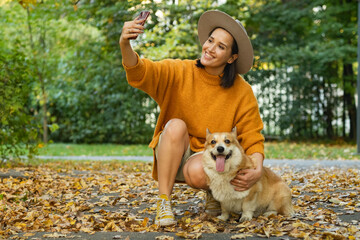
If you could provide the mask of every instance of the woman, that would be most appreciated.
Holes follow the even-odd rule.
[[[231,182],[237,191],[243,191],[251,187],[261,176],[264,156],[263,137],[260,132],[263,127],[256,99],[250,85],[238,74],[245,74],[251,68],[253,60],[253,49],[245,29],[240,22],[220,11],[207,11],[200,18],[198,24],[198,33],[202,48],[201,58],[197,60],[180,60],[166,59],[158,62],[154,62],[147,59],[140,59],[137,53],[131,47],[130,40],[143,32],[142,20],[133,20],[124,24],[119,42],[123,59],[123,65],[126,71],[129,84],[144,91],[160,105],[160,113],[152,140],[149,146],[154,149],[153,178],[158,181],[159,192],[157,214],[155,221],[156,225],[165,226],[176,224],[171,208],[170,197],[175,182],[183,182],[194,188],[209,190],[201,161],[207,127],[212,132],[221,132],[230,131],[236,126],[239,141],[246,153],[252,157],[257,163],[257,169],[241,170]],[[211,193],[207,190],[206,212],[214,215],[220,213],[220,205],[212,198]]]

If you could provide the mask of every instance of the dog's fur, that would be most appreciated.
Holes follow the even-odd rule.
[[[208,177],[208,183],[213,196],[216,200],[220,202],[222,214],[218,218],[225,221],[229,218],[230,211],[236,213],[243,212],[240,221],[250,220],[255,216],[263,215],[268,216],[272,214],[280,214],[290,216],[294,213],[291,200],[291,191],[285,182],[278,176],[268,168],[263,167],[263,172],[260,180],[249,189],[241,192],[233,190],[235,187],[230,182],[237,174],[240,169],[255,169],[256,166],[252,159],[245,154],[236,137],[236,128],[231,132],[215,133],[211,134],[208,129],[206,136],[205,149],[202,160],[204,169]]]

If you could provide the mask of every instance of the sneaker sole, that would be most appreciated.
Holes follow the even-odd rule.
[[[155,221],[155,224],[162,227],[164,226],[168,226],[175,225],[177,222],[175,220],[169,219],[165,219],[167,220],[159,221]]]

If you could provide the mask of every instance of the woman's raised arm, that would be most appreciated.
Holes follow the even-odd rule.
[[[130,42],[131,40],[136,38],[139,34],[143,33],[144,27],[141,23],[145,20],[138,20],[134,19],[136,20],[125,22],[125,23],[123,27],[119,42],[123,60],[123,64],[128,67],[136,66],[137,62],[137,57],[135,52],[132,48]]]

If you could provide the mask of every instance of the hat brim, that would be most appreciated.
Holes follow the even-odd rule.
[[[232,17],[225,13],[220,11],[214,10],[210,10],[202,14],[198,22],[198,37],[202,46],[209,37],[210,32],[219,27],[224,29],[230,33],[234,38],[238,46],[238,57],[235,63],[236,65],[236,71],[240,74],[244,74],[249,71],[253,64],[253,50],[252,45],[244,27],[242,26],[240,22],[235,21]]]

